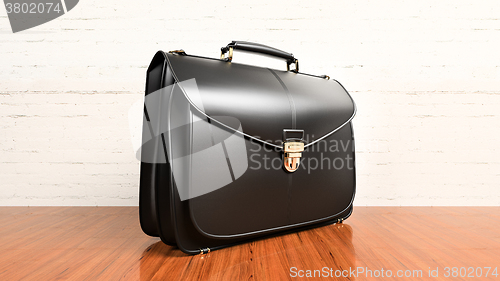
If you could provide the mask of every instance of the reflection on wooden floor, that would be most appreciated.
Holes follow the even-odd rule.
[[[315,280],[307,276],[326,277],[341,280],[391,279],[396,280],[467,280],[472,278],[476,280],[500,280],[500,207],[356,207],[352,217],[342,224],[336,224],[300,232],[274,237],[215,251],[203,256],[187,256],[180,251],[142,233],[138,221],[138,209],[134,207],[0,207],[0,280],[207,280]]]
[[[170,256],[182,257],[184,255],[160,242],[155,243],[146,249],[141,260],[141,278],[148,280],[155,277],[168,276],[175,279],[182,280],[200,279],[205,280],[239,280],[255,278],[259,280],[275,280],[286,279],[290,274],[290,267],[296,267],[297,271],[301,269],[318,269],[318,261],[325,261],[324,265],[330,265],[336,268],[355,268],[355,257],[352,242],[352,227],[345,224],[339,224],[297,233],[254,242],[228,249],[224,249],[224,255],[219,251],[215,251],[203,256],[197,256],[193,258],[175,261],[172,265],[164,266],[165,257]]]

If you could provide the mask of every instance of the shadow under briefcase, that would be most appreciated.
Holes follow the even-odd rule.
[[[185,253],[198,254],[269,235],[341,222],[351,215],[355,190],[354,141],[351,121],[356,111],[354,101],[340,83],[327,77],[306,74],[298,72],[298,61],[292,54],[260,44],[238,41],[234,41],[222,49],[221,59],[217,59],[188,55],[183,51],[157,52],[148,68],[144,106],[139,205],[141,227],[146,234],[160,237],[165,244],[175,245]],[[233,50],[240,50],[282,58],[286,61],[287,71],[254,66],[232,62]]]

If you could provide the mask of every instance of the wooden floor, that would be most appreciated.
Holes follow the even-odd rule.
[[[291,280],[313,280],[318,278],[299,278],[300,275],[333,276],[342,274],[349,277],[338,280],[491,280],[500,280],[500,207],[356,207],[352,217],[343,223],[262,240],[212,252],[203,256],[188,256],[178,250],[142,233],[138,220],[138,207],[0,207],[0,280]],[[433,275],[438,277],[429,277],[429,269]],[[393,278],[387,278],[389,271]]]

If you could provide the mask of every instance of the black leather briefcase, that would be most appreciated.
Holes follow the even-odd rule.
[[[140,193],[140,221],[143,231],[150,236],[159,236],[165,244],[175,245],[187,254],[199,254],[265,236],[341,222],[351,215],[355,190],[354,141],[351,121],[356,111],[353,100],[341,84],[325,75],[321,76],[299,73],[298,61],[292,54],[260,44],[238,41],[234,41],[223,48],[220,59],[202,57],[186,54],[183,50],[156,53],[147,71],[141,158]],[[233,49],[251,52],[282,58],[286,61],[287,71],[260,67],[232,62]]]

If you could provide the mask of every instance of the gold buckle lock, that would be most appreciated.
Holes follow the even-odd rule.
[[[304,150],[304,143],[295,141],[287,141],[289,142],[284,142],[284,159],[283,163],[286,171],[291,172],[295,172],[298,168],[300,164],[300,159]]]

